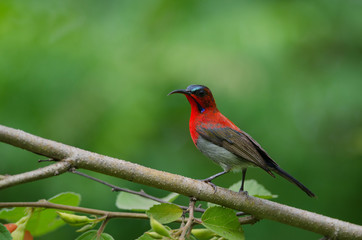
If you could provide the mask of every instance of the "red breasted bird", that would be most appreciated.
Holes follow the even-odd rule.
[[[244,191],[244,184],[247,167],[259,167],[275,178],[274,172],[286,179],[297,186],[306,193],[309,197],[316,197],[310,190],[297,180],[278,166],[278,165],[258,143],[249,135],[245,132],[241,130],[222,114],[218,110],[211,91],[206,86],[198,85],[189,85],[186,90],[181,89],[170,92],[169,95],[176,93],[184,94],[188,100],[191,106],[191,116],[189,122],[189,126],[191,137],[195,145],[202,153],[222,167],[223,171],[203,180],[211,183],[212,180],[230,171],[242,171],[242,182],[240,191]]]

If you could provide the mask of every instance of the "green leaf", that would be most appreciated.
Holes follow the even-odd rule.
[[[202,216],[201,220],[203,221],[203,225],[207,228],[213,231],[219,235],[227,239],[232,240],[244,240],[244,234],[240,224],[233,210],[222,207],[217,206],[208,208]]]
[[[168,194],[168,195],[162,198],[161,199],[165,201],[171,202],[171,203],[178,198],[179,194],[177,193],[171,192],[173,193]]]
[[[65,224],[58,216],[56,213],[56,209],[35,208],[34,212],[31,217],[27,224],[26,229],[30,231],[33,236],[40,236],[52,231]],[[72,206],[78,206],[81,198],[79,194],[74,193],[70,192],[66,192],[57,195],[47,200],[52,203],[67,205]],[[0,212],[0,219],[4,219],[10,222],[16,222],[20,219],[26,215],[25,207],[18,207],[10,209],[2,209]]]
[[[92,230],[88,231],[84,233],[77,238],[75,239],[78,240],[95,240],[97,236],[97,231],[95,230]]]
[[[84,232],[89,230],[95,227],[97,224],[98,223],[94,222],[89,224],[88,224],[84,226],[77,230],[75,231],[78,232]]]
[[[153,240],[156,238],[152,238],[149,234],[145,233],[138,238],[135,240]]]
[[[111,235],[106,233],[102,233],[100,237],[100,240],[103,240],[101,239],[106,240],[114,240],[114,239]]]
[[[110,235],[106,233],[102,233],[98,239],[97,238],[97,230],[91,230],[89,231],[84,233],[77,238],[75,239],[78,240],[114,240],[114,238]]]
[[[10,233],[4,225],[0,223],[0,239],[3,240],[12,240],[11,234]]]
[[[125,192],[120,192],[117,197],[116,201],[116,205],[119,209],[123,209],[135,211],[145,211],[151,208],[151,207],[160,203],[153,200],[129,193]],[[174,193],[170,193],[170,194],[163,198],[160,199],[171,202],[175,200],[179,195],[180,194]]]
[[[248,180],[247,179],[244,183],[244,188],[248,193],[251,197],[252,196],[260,198],[267,199],[277,198],[278,196],[279,195],[274,195],[263,186],[264,185],[259,184],[256,180],[252,179]],[[229,189],[233,191],[239,191],[241,185],[241,181],[239,181],[231,186]]]
[[[209,229],[201,228],[196,228],[198,229],[193,228],[191,232],[197,239],[202,240],[208,240],[212,238],[213,237],[217,236],[217,234],[213,231]]]
[[[169,223],[175,221],[181,217],[183,212],[183,210],[179,207],[173,204],[163,203],[152,207],[146,212],[149,217],[151,217],[151,216],[158,221],[163,224]]]
[[[16,222],[20,219],[26,215],[25,210],[27,208],[23,207],[17,207],[15,208],[5,208],[1,210],[0,211],[0,219],[3,219],[9,222],[13,222],[12,223]]]
[[[56,212],[62,220],[72,226],[83,226],[90,223],[94,223],[97,219],[93,219],[86,217],[88,216],[72,214],[56,211]]]
[[[216,206],[220,206],[220,205],[209,202],[207,202],[207,207],[210,208]]]
[[[78,206],[80,202],[81,198],[80,194],[75,193],[71,192],[63,192],[65,193],[61,193],[49,199],[48,201],[52,203],[59,204],[67,205],[72,206]]]
[[[116,200],[116,207],[120,209],[123,209],[135,211],[145,211],[147,210],[154,205],[159,203],[153,200],[149,199],[136,195],[125,192],[120,192],[117,197]]]
[[[170,237],[170,234],[169,229],[156,220],[151,216],[150,219],[150,223],[152,230],[160,235],[167,237]]]
[[[191,235],[186,239],[189,240],[200,240],[202,239],[197,239],[195,236]],[[207,240],[209,240],[208,238]]]

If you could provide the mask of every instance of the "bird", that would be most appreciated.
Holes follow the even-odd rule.
[[[242,172],[242,182],[239,192],[244,192],[244,185],[246,173],[248,167],[259,167],[275,178],[274,172],[297,186],[306,193],[309,197],[315,197],[314,193],[301,183],[281,168],[279,166],[261,146],[261,145],[248,134],[239,128],[219,111],[217,107],[212,93],[208,87],[201,85],[191,85],[184,89],[178,89],[170,92],[168,95],[179,93],[185,95],[191,106],[191,114],[189,122],[189,128],[191,137],[197,149],[213,161],[221,166],[223,171],[202,180],[210,184],[216,189],[214,184],[210,182],[220,176],[230,172]]]

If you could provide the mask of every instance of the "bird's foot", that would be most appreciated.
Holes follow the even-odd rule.
[[[215,184],[211,182],[212,179],[207,178],[205,179],[200,179],[200,181],[202,181],[210,185],[212,185],[210,186],[214,189],[214,193],[216,193],[217,189]]]
[[[239,192],[239,193],[243,193],[247,195],[249,195],[248,192],[240,189]]]
[[[216,193],[217,189],[215,184],[209,181],[205,181],[203,182],[210,184],[208,185],[212,185],[210,186],[214,189],[214,193]]]

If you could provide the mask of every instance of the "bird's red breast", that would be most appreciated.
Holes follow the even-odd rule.
[[[212,129],[225,128],[230,128],[237,131],[242,131],[227,118],[219,112],[217,108],[216,107],[212,109],[207,109],[202,113],[197,112],[199,111],[191,110],[191,116],[189,122],[189,126],[191,137],[195,145],[197,146],[197,141],[199,137],[199,133],[197,131],[198,128]]]

